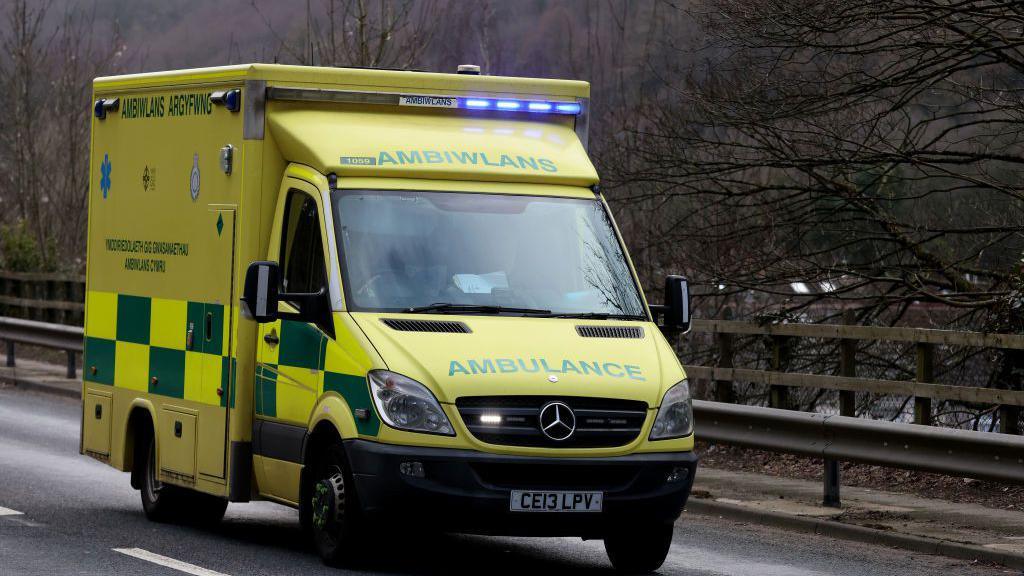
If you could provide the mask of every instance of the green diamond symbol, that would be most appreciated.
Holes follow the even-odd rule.
[[[222,213],[218,215],[218,221],[217,219],[216,225],[218,236],[220,236],[222,232],[224,225]]]

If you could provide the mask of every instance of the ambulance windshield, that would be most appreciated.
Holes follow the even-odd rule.
[[[645,311],[622,250],[601,202],[589,199],[473,193],[338,190],[333,193],[334,214],[348,308],[354,311],[423,311],[542,315],[557,315],[645,319]]]

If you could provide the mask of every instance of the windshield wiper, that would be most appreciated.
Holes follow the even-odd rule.
[[[514,314],[533,315],[551,315],[550,310],[528,308],[508,307],[493,305],[459,304],[451,303],[435,303],[426,306],[412,307],[405,310],[406,313],[429,313],[434,312],[443,314],[450,313]]]
[[[583,312],[581,313],[557,313],[548,315],[548,317],[557,318],[567,318],[586,319],[605,320],[609,319],[618,320],[646,320],[646,317],[635,315],[610,313],[592,312]]]

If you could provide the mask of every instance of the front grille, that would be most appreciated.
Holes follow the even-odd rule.
[[[632,326],[614,326],[592,325],[577,325],[576,330],[579,336],[583,337],[598,338],[615,338],[640,339],[644,337],[644,332],[642,327]]]
[[[490,444],[534,447],[577,448],[615,447],[628,444],[637,438],[643,426],[647,413],[647,404],[640,401],[580,397],[516,396],[463,397],[456,401],[456,406],[466,426],[477,439]],[[539,420],[541,408],[554,401],[565,403],[575,414],[576,428],[571,437],[560,441],[554,440],[542,433]],[[500,417],[500,423],[489,423],[482,421],[481,416]]]
[[[390,318],[385,318],[381,320],[384,324],[393,329],[399,331],[442,333],[472,333],[466,323],[455,321],[421,320]]]
[[[473,470],[483,483],[499,489],[552,490],[588,490],[617,491],[629,487],[636,479],[641,470],[639,465],[619,465],[615,466],[558,464],[519,464],[478,462],[471,465]]]

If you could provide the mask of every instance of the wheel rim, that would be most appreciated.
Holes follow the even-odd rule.
[[[345,511],[345,486],[343,474],[339,466],[332,464],[325,471],[324,477],[314,485],[312,499],[312,525],[319,538],[323,539],[328,546],[335,546],[339,540],[337,532],[342,523]]]

